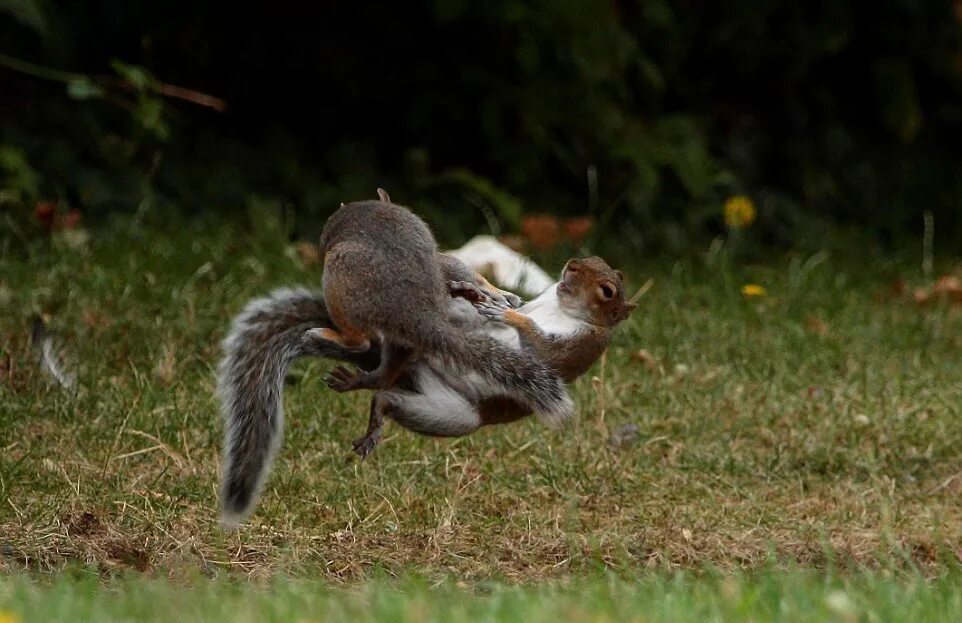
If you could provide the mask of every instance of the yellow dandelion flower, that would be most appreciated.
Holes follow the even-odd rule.
[[[762,297],[767,294],[767,290],[763,286],[756,284],[747,284],[742,287],[741,291],[744,296],[749,297]]]
[[[749,197],[742,195],[736,195],[725,201],[724,208],[724,219],[727,226],[731,229],[742,229],[749,226],[755,221],[757,213],[754,205],[752,201]]]
[[[20,619],[16,614],[10,611],[0,611],[0,623],[19,623]]]

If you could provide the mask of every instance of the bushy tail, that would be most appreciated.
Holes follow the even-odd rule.
[[[568,394],[566,384],[545,365],[536,358],[523,350],[515,350],[482,333],[472,332],[460,332],[453,328],[444,327],[421,338],[428,352],[435,353],[464,371],[476,372],[498,386],[497,390],[522,402],[538,414],[541,419],[552,425],[558,425],[574,417],[574,404]]]
[[[322,296],[308,289],[277,289],[266,297],[253,300],[238,314],[222,344],[224,355],[218,367],[218,390],[225,427],[224,459],[221,492],[222,521],[228,525],[238,524],[252,510],[281,440],[283,424],[282,392],[286,370],[295,359],[305,356],[345,357],[344,353],[317,347],[317,340],[303,340],[305,330],[317,327],[333,327]],[[353,362],[364,367],[375,368],[379,359],[378,353],[372,352],[366,358],[352,358]]]

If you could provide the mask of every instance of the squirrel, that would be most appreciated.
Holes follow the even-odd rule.
[[[441,354],[461,368],[478,370],[495,382],[517,390],[521,396],[546,414],[558,411],[563,415],[570,411],[563,387],[538,364],[508,354],[509,360],[503,362],[493,356],[507,352],[495,342],[487,339],[467,338],[446,320],[448,295],[444,288],[443,273],[436,242],[426,223],[406,208],[390,203],[386,192],[380,191],[381,200],[345,204],[327,220],[320,238],[320,253],[323,260],[322,290],[331,319],[339,329],[319,328],[313,333],[316,339],[352,352],[369,350],[372,336],[381,338],[381,363],[375,370],[337,375],[328,384],[339,392],[363,389],[386,389],[393,386],[411,358],[418,354]]]
[[[403,379],[413,357],[430,357],[466,375],[482,379],[487,386],[538,413],[550,424],[571,419],[575,411],[564,382],[534,355],[505,346],[482,332],[464,330],[463,322],[478,322],[479,313],[465,313],[464,300],[452,299],[445,284],[467,282],[496,304],[508,307],[521,301],[513,295],[496,289],[457,259],[440,253],[429,227],[408,209],[390,202],[386,192],[378,190],[380,200],[343,204],[326,223],[319,242],[323,259],[322,295],[303,289],[284,289],[250,303],[234,321],[222,345],[225,354],[218,367],[218,391],[226,424],[221,502],[225,523],[236,523],[252,508],[280,442],[283,419],[281,396],[284,376],[290,363],[302,356],[325,356],[355,364],[358,372],[336,367],[327,382],[336,391],[372,388],[387,390]]]
[[[630,315],[637,305],[626,301],[623,288],[624,276],[620,270],[613,269],[598,256],[569,260],[563,268],[561,281],[521,308],[515,309],[492,297],[475,283],[451,284],[452,292],[472,299],[474,306],[487,318],[515,329],[521,347],[531,350],[566,382],[570,382],[584,374],[606,349],[612,339],[613,329]],[[475,292],[473,299],[467,291]]]
[[[355,352],[315,338],[317,327],[333,327],[322,296],[305,289],[278,289],[268,297],[252,301],[236,319],[223,345],[226,354],[220,366],[219,386],[227,422],[269,421],[274,433],[265,437],[252,428],[238,442],[263,445],[239,452],[254,459],[247,465],[234,464],[235,473],[248,475],[242,479],[225,475],[223,500],[226,523],[236,523],[251,510],[280,438],[282,381],[287,367],[296,357],[319,356],[344,361],[370,371],[379,365],[380,357],[376,341],[368,352]],[[561,281],[518,310],[518,298],[495,288],[459,261],[444,255],[442,261],[452,297],[449,302],[448,316],[465,330],[485,332],[512,347],[531,349],[567,382],[579,377],[599,358],[611,340],[613,330],[636,306],[624,300],[623,275],[597,258],[572,259],[564,267]],[[418,360],[394,389],[376,393],[372,401],[367,434],[354,442],[355,452],[365,458],[378,444],[385,415],[413,432],[436,436],[464,436],[483,426],[511,422],[530,415],[532,409],[508,396],[496,392],[478,374],[455,375],[439,360]]]
[[[570,259],[563,268],[561,281],[524,306],[515,309],[492,296],[475,282],[451,282],[451,294],[471,301],[481,314],[493,322],[482,330],[512,347],[531,352],[568,383],[588,371],[610,344],[614,328],[629,316],[637,305],[625,300],[623,272],[610,268],[600,257]],[[402,387],[377,392],[372,400],[367,434],[354,443],[355,451],[363,457],[370,453],[379,441],[385,415],[414,432],[437,436],[463,436],[482,426],[511,422],[530,415],[531,409],[472,373],[466,375],[453,373],[437,358],[427,357],[416,363],[409,372],[409,381]]]

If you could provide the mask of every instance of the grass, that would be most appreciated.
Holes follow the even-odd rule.
[[[328,363],[305,362],[285,392],[289,429],[263,500],[245,531],[225,534],[217,525],[216,493],[221,431],[213,391],[213,369],[228,320],[249,299],[279,285],[318,283],[317,267],[306,268],[274,229],[254,237],[244,227],[196,223],[145,230],[118,223],[98,231],[87,250],[37,243],[29,256],[0,255],[0,529],[0,566],[9,572],[48,573],[79,564],[97,576],[140,570],[150,577],[195,584],[198,575],[226,582],[247,578],[320,578],[322,585],[292,583],[275,589],[310,608],[356,608],[376,586],[343,595],[329,585],[413,574],[444,586],[456,580],[477,591],[490,584],[507,601],[477,602],[422,593],[428,612],[493,612],[516,599],[518,612],[608,598],[604,580],[580,587],[512,589],[513,583],[561,582],[611,572],[641,579],[618,584],[628,603],[652,603],[651,620],[671,620],[671,609],[705,605],[706,617],[731,613],[724,580],[698,579],[707,567],[736,578],[737,590],[779,595],[798,590],[798,620],[807,620],[805,603],[823,603],[827,579],[783,571],[798,568],[851,575],[855,601],[900,600],[922,590],[938,606],[958,597],[945,585],[883,579],[878,573],[916,572],[927,578],[954,577],[962,541],[962,509],[958,441],[962,436],[959,366],[962,317],[953,305],[917,306],[907,298],[885,295],[896,276],[919,281],[917,267],[897,261],[815,257],[781,259],[768,266],[728,267],[718,259],[626,268],[635,288],[651,276],[656,284],[618,336],[605,362],[573,386],[581,418],[566,433],[551,432],[532,420],[454,440],[424,439],[392,426],[379,450],[363,464],[353,459],[349,442],[365,429],[367,395],[332,395],[319,381]],[[26,344],[31,312],[45,312],[80,361],[80,392],[71,396],[47,385]],[[62,575],[51,584],[7,579],[2,593],[14,608],[57,608],[44,597],[54,592],[100,609],[107,597]],[[272,599],[224,588],[230,607],[271,609]],[[153,598],[154,584],[133,581],[126,608]],[[748,282],[764,285],[767,296],[747,299],[739,290]],[[394,592],[371,616],[401,603]],[[764,599],[750,616],[765,621]]]
[[[193,588],[137,578],[117,579],[107,588],[94,577],[64,577],[42,585],[21,579],[0,581],[0,606],[10,619],[33,622],[56,621],[233,621],[242,622],[322,621],[461,622],[496,621],[533,623],[563,621],[674,623],[681,621],[716,621],[749,620],[756,622],[859,621],[886,622],[956,620],[962,606],[957,576],[929,583],[918,577],[888,578],[861,575],[845,579],[800,572],[791,574],[767,573],[753,577],[737,576],[695,578],[689,574],[655,575],[632,581],[599,575],[573,582],[524,587],[495,584],[472,591],[447,583],[437,586],[420,581],[374,581],[348,589],[337,589],[316,581],[282,580],[254,589],[236,582],[200,583]]]

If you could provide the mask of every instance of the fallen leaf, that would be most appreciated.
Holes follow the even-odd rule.
[[[659,365],[659,361],[650,352],[645,349],[640,349],[630,355],[630,358],[641,363],[649,370],[655,370]]]
[[[825,335],[828,331],[828,327],[826,323],[817,317],[811,316],[805,320],[805,325],[808,330],[817,335]]]
[[[557,217],[545,214],[533,214],[522,217],[521,228],[522,234],[533,247],[540,251],[549,251],[557,245],[561,237],[561,224]]]
[[[77,229],[81,221],[81,215],[80,211],[76,209],[72,209],[65,214],[63,218],[58,220],[57,226],[64,229]]]
[[[932,289],[933,294],[941,296],[957,302],[962,301],[962,280],[953,275],[944,275],[937,280]]]
[[[318,265],[320,262],[319,250],[317,245],[306,241],[300,241],[295,244],[295,249],[304,267],[309,268]]]
[[[574,245],[580,244],[587,236],[593,227],[593,220],[589,217],[576,217],[564,220],[564,227],[567,240]]]
[[[34,216],[43,230],[48,232],[53,229],[57,208],[57,202],[53,201],[38,201],[35,207]]]

